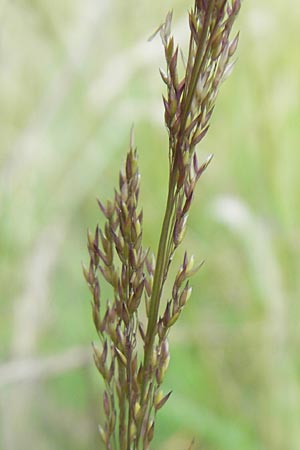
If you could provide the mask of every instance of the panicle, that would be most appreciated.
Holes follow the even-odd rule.
[[[130,134],[130,143],[124,166],[119,175],[118,189],[115,189],[113,198],[105,203],[97,200],[103,219],[103,226],[96,226],[95,232],[87,231],[87,246],[90,260],[87,266],[83,265],[83,273],[92,295],[92,317],[101,345],[93,344],[93,354],[95,365],[105,384],[102,402],[105,424],[98,429],[106,450],[137,450],[147,450],[153,440],[156,414],[169,399],[171,392],[164,395],[161,387],[170,361],[168,336],[170,329],[178,320],[191,295],[190,279],[204,263],[195,264],[194,257],[184,253],[183,261],[175,275],[171,290],[163,306],[164,286],[174,253],[182,242],[186,231],[188,218],[197,182],[212,160],[212,154],[201,162],[196,153],[196,146],[202,141],[209,129],[211,119],[220,85],[231,73],[234,63],[232,58],[237,48],[239,35],[230,38],[231,29],[240,7],[240,0],[196,0],[189,14],[190,41],[187,57],[183,57],[184,71],[179,71],[180,51],[171,33],[172,12],[168,13],[165,21],[158,29],[164,48],[167,70],[159,70],[167,91],[163,97],[165,121],[169,137],[169,192],[157,255],[142,247],[143,227],[143,213],[139,208],[140,176],[134,138],[133,127]],[[100,277],[112,291],[109,300],[103,299],[103,290],[100,286]]]

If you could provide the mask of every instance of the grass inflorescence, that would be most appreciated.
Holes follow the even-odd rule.
[[[162,302],[163,290],[174,253],[183,241],[196,184],[212,159],[212,155],[200,164],[195,149],[207,132],[220,85],[230,73],[233,65],[232,58],[238,44],[238,37],[230,38],[231,29],[240,8],[240,0],[197,0],[189,14],[190,41],[182,77],[180,77],[178,67],[179,48],[175,44],[171,32],[172,12],[168,13],[165,22],[158,29],[165,51],[166,71],[161,70],[161,76],[167,88],[167,94],[163,99],[165,111],[165,122],[169,137],[169,165],[167,202],[156,256],[142,245],[143,215],[138,206],[140,178],[136,151],[132,132],[124,169],[120,173],[118,190],[115,190],[114,199],[104,204],[98,200],[99,207],[105,219],[105,225],[88,234],[89,268],[84,267],[84,274],[92,294],[92,305],[93,321],[100,339],[100,347],[94,343],[94,358],[96,366],[105,383],[103,402],[105,424],[98,429],[107,450],[127,450],[148,449],[153,438],[156,415],[170,397],[171,392],[163,393],[162,385],[170,357],[168,338],[169,330],[177,321],[191,294],[190,278],[202,264],[194,265],[194,257],[184,253],[183,261],[176,274],[170,296]],[[101,296],[100,276],[112,287],[112,299],[103,303]]]

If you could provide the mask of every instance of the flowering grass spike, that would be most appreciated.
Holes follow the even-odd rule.
[[[156,415],[170,397],[171,392],[163,393],[162,384],[170,358],[168,338],[169,330],[177,321],[191,294],[189,280],[202,264],[194,265],[194,256],[189,256],[186,252],[173,282],[172,292],[164,299],[163,289],[174,253],[183,240],[196,184],[213,157],[200,164],[195,149],[207,132],[220,85],[233,69],[232,57],[237,47],[238,35],[230,40],[231,29],[240,8],[240,0],[197,0],[189,14],[190,41],[183,76],[179,76],[178,63],[179,48],[175,45],[171,30],[172,12],[168,13],[165,22],[159,29],[165,53],[166,71],[161,70],[161,75],[168,91],[164,99],[165,121],[169,137],[168,197],[156,256],[142,245],[143,215],[138,206],[140,178],[132,131],[125,166],[119,176],[119,187],[112,200],[104,204],[98,200],[99,207],[105,219],[105,224],[101,230],[98,225],[94,233],[88,233],[89,268],[84,267],[84,274],[92,295],[92,314],[100,343],[93,346],[95,364],[105,383],[103,398],[103,409],[106,421],[99,429],[102,440],[107,450],[148,450],[153,437]],[[111,287],[111,299],[103,304],[99,278],[104,279]]]

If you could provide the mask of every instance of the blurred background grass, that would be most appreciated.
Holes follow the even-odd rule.
[[[4,450],[102,448],[96,429],[102,414],[100,404],[102,385],[91,362],[89,344],[95,336],[90,316],[89,295],[81,274],[80,261],[87,260],[86,231],[100,220],[95,197],[110,197],[127,149],[130,125],[134,122],[142,176],[142,198],[145,222],[145,244],[156,249],[166,191],[167,139],[162,121],[161,84],[157,68],[164,65],[159,39],[148,44],[147,39],[165,16],[169,8],[174,8],[174,27],[178,40],[184,44],[186,35],[186,12],[192,2],[185,0],[146,1],[70,0],[3,0],[0,5],[0,181],[1,185],[0,258],[0,448]],[[300,6],[298,1],[253,0],[244,2],[237,27],[242,31],[236,69],[221,91],[209,134],[199,151],[202,158],[212,152],[216,155],[206,175],[201,179],[193,207],[185,245],[199,259],[206,258],[206,264],[193,282],[194,290],[188,307],[171,335],[171,361],[165,388],[174,390],[172,397],[159,415],[154,449],[183,450],[195,436],[198,450],[300,450],[300,363],[299,359],[300,281],[299,261],[300,249],[300,157],[299,146],[300,76],[299,41]]]

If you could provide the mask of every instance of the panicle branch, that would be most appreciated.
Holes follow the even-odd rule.
[[[172,12],[168,13],[165,22],[160,28],[160,33],[165,52],[165,56],[167,68],[166,72],[160,71],[163,80],[167,88],[167,95],[163,97],[165,112],[165,121],[169,136],[169,186],[167,202],[157,254],[157,266],[154,276],[152,293],[150,302],[151,308],[146,337],[146,343],[144,361],[144,369],[146,374],[149,363],[157,329],[160,302],[163,288],[174,252],[183,240],[189,212],[197,182],[211,161],[212,154],[200,165],[196,152],[196,146],[204,137],[208,130],[211,117],[220,85],[232,69],[231,59],[236,49],[238,41],[238,35],[230,41],[230,33],[235,19],[240,8],[240,0],[196,0],[194,6],[189,15],[190,39],[187,60],[183,76],[179,76],[178,63],[179,48],[174,43],[174,39],[171,33]],[[145,375],[142,393],[146,388],[147,379]],[[177,307],[173,305],[173,309],[179,316],[180,312]],[[177,319],[173,318],[174,324]]]

